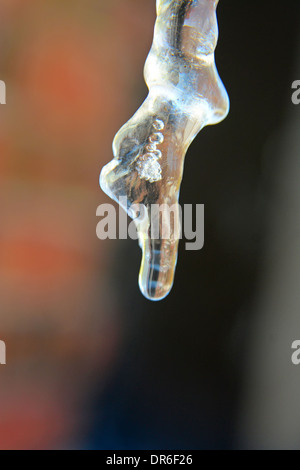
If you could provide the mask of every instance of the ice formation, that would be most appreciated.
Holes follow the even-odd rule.
[[[175,207],[175,219],[179,218],[178,198],[183,172],[185,154],[193,139],[204,126],[218,123],[226,117],[229,109],[229,99],[216,69],[214,54],[218,36],[218,28],[216,14],[217,0],[157,0],[157,15],[152,46],[145,65],[144,74],[149,91],[147,98],[131,119],[117,132],[113,144],[114,159],[103,168],[100,177],[101,189],[119,203],[120,197],[126,197],[128,202],[124,208],[135,221],[142,251],[142,260],[139,278],[140,289],[147,298],[153,300],[162,300],[172,289],[177,258],[178,240],[178,220],[163,217],[161,224],[169,223],[169,238],[151,236],[151,208],[153,204]],[[143,205],[143,216],[131,208]]]

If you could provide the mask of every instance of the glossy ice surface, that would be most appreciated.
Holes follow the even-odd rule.
[[[131,217],[136,217],[135,221],[143,254],[139,278],[140,289],[147,298],[153,300],[161,300],[169,293],[172,287],[177,259],[178,240],[179,236],[177,228],[179,215],[178,200],[185,155],[190,144],[197,134],[205,125],[216,124],[226,117],[229,109],[229,98],[216,70],[214,55],[218,34],[216,11],[218,0],[157,0],[157,16],[152,47],[146,61],[144,73],[149,90],[148,97],[134,115],[116,134],[113,144],[114,159],[102,169],[100,180],[101,187],[110,197],[118,202],[120,197],[127,197],[128,205],[125,209]],[[162,217],[161,225],[168,225],[169,233],[168,237],[151,235],[151,209],[153,204],[165,204],[164,208],[173,207],[175,214],[174,218]],[[142,215],[137,216],[136,204],[142,204],[146,209]]]

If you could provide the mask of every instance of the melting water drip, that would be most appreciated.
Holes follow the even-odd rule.
[[[144,74],[149,91],[147,98],[131,119],[119,130],[114,139],[113,146],[114,159],[103,168],[100,177],[100,185],[104,192],[118,202],[121,197],[126,197],[128,201],[127,213],[134,218],[133,206],[142,205],[144,209],[135,221],[142,251],[142,260],[139,278],[141,292],[150,300],[162,300],[172,288],[177,260],[179,233],[179,211],[178,200],[185,155],[189,146],[198,133],[204,126],[218,123],[225,118],[229,110],[229,99],[216,68],[214,54],[218,36],[216,12],[218,0],[157,0],[157,15],[152,46],[145,65]],[[155,205],[162,208],[162,216],[159,222],[160,231],[153,236],[153,224],[152,209]]]

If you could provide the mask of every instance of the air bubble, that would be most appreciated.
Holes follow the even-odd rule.
[[[160,130],[164,129],[165,126],[163,121],[159,119],[156,119],[154,122],[153,126],[155,130],[161,131]]]
[[[162,156],[162,152],[160,150],[156,150],[152,152],[152,154],[155,158],[160,159]]]
[[[156,143],[158,145],[162,143],[163,143],[164,139],[164,137],[162,133],[155,133],[150,136],[149,141],[152,143]]]
[[[150,153],[151,152],[156,150],[156,144],[152,143],[150,145],[149,143],[146,147],[146,151],[147,149]]]

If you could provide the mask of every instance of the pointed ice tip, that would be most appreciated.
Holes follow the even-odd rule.
[[[155,302],[160,301],[164,299],[168,296],[172,289],[172,285],[165,285],[158,281],[148,281],[145,286],[145,284],[140,276],[139,281],[139,287],[141,292],[146,299]]]

